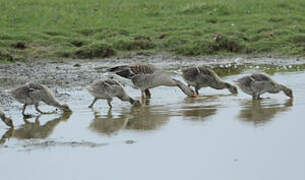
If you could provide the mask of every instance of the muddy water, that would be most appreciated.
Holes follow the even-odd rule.
[[[60,179],[144,179],[148,180],[163,179],[203,179],[268,180],[272,179],[283,180],[289,179],[300,180],[305,179],[305,123],[303,115],[305,108],[305,71],[276,73],[271,77],[286,84],[294,90],[295,98],[292,102],[283,93],[272,95],[266,94],[261,102],[251,102],[251,97],[241,92],[236,96],[231,95],[225,90],[218,91],[208,88],[200,90],[201,96],[196,99],[188,98],[177,88],[160,87],[152,90],[152,100],[144,102],[143,107],[132,107],[127,103],[113,100],[113,107],[110,111],[105,101],[98,101],[93,109],[87,108],[93,98],[85,90],[79,89],[69,92],[70,96],[64,98],[73,110],[73,114],[64,114],[44,115],[25,120],[21,116],[21,106],[16,103],[9,107],[4,107],[6,113],[13,118],[16,126],[14,130],[6,128],[1,121],[0,128],[1,145],[0,150],[0,171],[1,179],[22,179],[26,180],[39,179],[49,180]],[[245,71],[240,74],[226,76],[223,78],[230,82],[250,72]],[[140,99],[140,91],[125,87],[130,95]],[[53,109],[43,105],[40,109],[49,110]],[[28,112],[34,112],[34,108],[29,108]]]

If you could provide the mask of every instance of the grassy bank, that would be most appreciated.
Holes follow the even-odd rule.
[[[186,0],[156,0],[152,1],[134,0],[23,0],[1,0],[0,5],[0,58],[2,62],[40,58],[100,58],[129,53],[149,53],[168,52],[174,54],[189,56],[208,55],[256,54],[269,53],[283,55],[292,55],[305,56],[305,18],[304,14],[305,0],[246,0],[242,1],[234,0],[196,0],[192,1]]]

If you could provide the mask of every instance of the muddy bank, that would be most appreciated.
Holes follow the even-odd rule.
[[[228,64],[232,63],[236,65],[251,64],[285,65],[292,64],[298,64],[305,63],[305,59],[299,59],[293,58],[287,59],[259,58],[233,57],[228,59],[220,58],[187,58],[171,56],[158,55],[156,56],[136,56],[129,58],[112,58],[86,61],[84,60],[77,60],[62,62],[57,62],[39,61],[23,63],[19,62],[14,64],[10,64],[0,65],[0,76],[1,88],[7,88],[16,86],[30,81],[35,82],[39,82],[48,85],[56,85],[62,88],[77,88],[85,86],[95,79],[100,78],[104,69],[115,65],[128,64],[140,62],[147,62],[155,64],[160,67],[167,69],[176,69],[193,65],[215,65]]]

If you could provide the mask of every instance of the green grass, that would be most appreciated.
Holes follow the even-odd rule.
[[[155,0],[151,1],[137,0],[32,0],[1,0],[0,5],[0,59],[7,61],[42,58],[97,58],[134,53],[152,53],[167,52],[187,56],[252,54],[261,54],[268,53],[289,56],[305,56],[305,18],[304,14],[305,0],[246,0],[242,1],[234,0]]]

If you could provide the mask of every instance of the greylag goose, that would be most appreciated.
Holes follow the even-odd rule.
[[[199,95],[199,89],[203,87],[210,87],[216,89],[228,89],[232,94],[236,94],[238,93],[237,88],[233,85],[224,81],[212,70],[208,68],[204,67],[190,67],[192,68],[188,68],[182,69],[182,76],[189,86],[193,86],[195,88],[195,92]]]
[[[101,80],[96,80],[91,84],[87,87],[88,90],[91,95],[94,96],[94,100],[92,102],[89,106],[89,108],[92,108],[95,103],[98,99],[106,99],[108,104],[110,108],[112,107],[111,102],[114,97],[116,97],[123,101],[129,101],[131,104],[136,105],[140,105],[140,102],[137,100],[135,100],[128,95],[123,88],[117,81],[110,79],[105,79],[107,80],[99,79]]]
[[[134,75],[139,74],[151,74],[159,70],[161,70],[155,66],[151,64],[145,63],[140,63],[138,64],[128,65],[118,66],[111,68],[110,68],[106,71],[112,72],[122,77],[129,79],[131,79]],[[142,93],[141,96],[144,97],[146,94],[146,97],[150,98],[151,96],[149,89],[145,89]],[[144,94],[145,92],[145,95]]]
[[[13,127],[13,121],[4,114],[0,108],[0,119],[7,125],[11,127]]]
[[[60,109],[65,112],[71,112],[71,110],[67,104],[61,104],[55,97],[51,90],[47,87],[41,84],[37,83],[28,83],[26,84],[21,86],[17,88],[10,91],[10,94],[19,102],[25,105],[23,107],[22,114],[25,116],[30,116],[32,115],[25,114],[26,107],[29,105],[34,105],[36,110],[37,111],[42,114],[47,114],[50,112],[43,112],[38,108],[39,104],[41,101],[48,105],[59,108]]]
[[[167,72],[159,71],[157,71],[151,74],[138,74],[132,77],[132,79],[131,79],[134,85],[140,89],[141,89],[142,92],[148,89],[160,86],[176,86],[181,89],[183,93],[190,97],[197,97],[197,95],[192,89],[188,87],[180,81],[175,79],[171,78]]]
[[[288,97],[293,98],[293,93],[291,89],[283,85],[276,82],[269,77],[263,74],[256,73],[252,74],[253,75],[243,77],[237,80],[237,83],[241,90],[247,94],[251,95],[253,100],[257,100],[262,98],[259,96],[267,92],[270,93],[278,93],[282,90]]]
[[[165,72],[159,69],[153,65],[151,64],[134,64],[136,65],[124,66],[119,66],[108,69],[108,71],[116,73],[116,74],[126,78],[130,79],[137,88],[141,89],[142,95],[141,93],[142,98],[144,97],[144,93],[149,98],[151,97],[151,93],[150,93],[149,89],[152,88],[160,86],[176,86],[180,88],[186,95],[192,97],[196,97],[197,95],[193,90],[184,85],[181,81],[171,78],[168,73]]]

